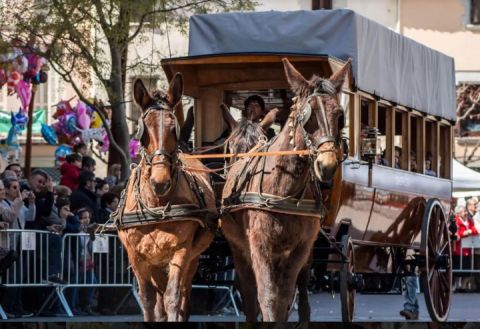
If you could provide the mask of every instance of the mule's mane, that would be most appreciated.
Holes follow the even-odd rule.
[[[252,122],[246,119],[247,118],[242,118],[237,127],[233,130],[231,135],[229,139],[230,152],[237,153],[241,153],[248,152],[253,146],[257,144],[260,138],[265,135],[264,131],[258,122]]]
[[[313,93],[317,93],[326,94],[330,96],[335,97],[337,93],[336,88],[330,80],[320,77],[314,74],[311,79],[306,82],[308,83],[301,87],[300,91],[298,92],[298,96],[302,98],[306,98]]]

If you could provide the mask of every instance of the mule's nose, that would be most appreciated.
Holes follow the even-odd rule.
[[[320,181],[328,181],[332,179],[334,175],[336,170],[336,166],[327,166],[323,164],[319,161],[318,160],[314,162],[314,171],[317,177]]]
[[[160,183],[154,182],[156,181],[151,180],[151,183],[154,188],[155,193],[161,196],[165,195],[170,189],[172,184],[170,179],[164,182]]]

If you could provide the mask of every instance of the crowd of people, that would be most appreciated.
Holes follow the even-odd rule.
[[[115,211],[118,205],[120,192],[124,187],[119,183],[120,171],[120,165],[112,165],[106,178],[95,177],[96,162],[88,153],[87,145],[80,145],[75,148],[75,152],[66,157],[66,162],[60,166],[61,177],[60,182],[56,185],[53,180],[44,170],[34,169],[28,177],[23,177],[23,171],[20,164],[15,163],[9,164],[0,176],[0,228],[9,229],[49,231],[47,245],[49,254],[48,263],[48,281],[61,284],[66,283],[62,278],[65,273],[61,273],[62,269],[62,239],[64,234],[85,232],[91,233],[96,224],[104,224],[109,218],[111,212]],[[28,317],[34,315],[23,307],[25,294],[22,288],[8,288],[3,291],[1,304],[9,317]],[[96,314],[92,307],[95,291],[92,287],[84,292],[74,288],[69,297],[69,304],[73,307],[72,311],[78,315]],[[84,240],[90,242],[78,248],[77,254],[67,258],[71,261],[78,261],[87,259],[87,264],[81,264],[80,268],[85,265],[92,282],[96,280],[92,265],[91,252],[91,240]],[[5,265],[0,259],[0,274],[13,276],[8,280],[18,279],[27,274],[18,271],[6,271]],[[74,269],[79,266],[70,266]],[[19,246],[11,246],[15,249]]]

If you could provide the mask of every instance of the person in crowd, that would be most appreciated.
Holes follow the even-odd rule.
[[[105,193],[109,192],[110,188],[108,183],[104,180],[100,178],[96,178],[95,192],[97,196],[97,197],[101,198]]]
[[[412,150],[410,153],[410,168],[411,172],[417,172],[417,159],[415,151]]]
[[[457,236],[453,252],[453,267],[457,269],[466,269],[471,268],[471,255],[472,249],[468,248],[461,248],[461,240],[466,237],[467,237],[479,234],[474,224],[473,219],[469,219],[466,207],[462,205],[458,205],[455,209],[455,221],[457,228],[456,236]],[[461,283],[460,277],[458,277],[455,283],[457,291],[461,291],[467,289]]]
[[[35,199],[35,195],[32,191],[26,190],[21,191],[19,181],[16,179],[11,178],[9,179],[5,179],[4,182],[6,197],[2,202],[4,206],[6,206],[13,210],[17,215],[16,219],[12,222],[10,228],[17,229],[24,229],[26,225],[26,222],[31,222],[35,221],[36,212]],[[23,200],[29,200],[26,206]]]
[[[11,178],[18,179],[17,175],[16,174],[13,170],[9,170],[5,169],[0,176],[0,179],[5,180],[3,179]]]
[[[34,169],[28,179],[28,183],[23,187],[30,190],[34,193],[36,200],[35,204],[36,206],[36,217],[34,222],[27,223],[27,229],[34,229],[38,228],[37,222],[41,218],[50,216],[51,211],[54,204],[54,200],[53,185],[52,179],[44,170],[38,169]]]
[[[88,171],[92,173],[94,173],[96,168],[96,161],[92,158],[88,156],[84,156],[82,159],[82,171]]]
[[[86,144],[82,143],[78,143],[80,144],[76,144],[73,149],[74,153],[78,153],[79,154],[83,157],[88,156],[90,156],[90,153]]]
[[[77,153],[73,153],[66,156],[66,161],[62,164],[60,168],[61,176],[60,184],[68,187],[72,190],[78,188],[78,177],[79,177],[82,164],[82,156]]]
[[[477,209],[478,199],[475,197],[471,197],[473,198],[468,199],[466,203],[467,215],[467,217],[468,219],[473,221],[474,216],[475,217]]]
[[[121,165],[119,164],[112,164],[108,169],[108,174],[106,178],[105,176],[105,180],[108,184],[110,188],[112,188],[116,185],[118,184],[120,178],[121,172]]]
[[[21,180],[23,176],[23,172],[21,167],[20,164],[16,163],[12,163],[8,165],[7,165],[5,169],[5,170],[9,170],[13,171],[16,175],[18,180]]]
[[[68,198],[61,197],[57,197],[55,203],[49,216],[40,219],[40,229],[49,231],[51,233],[48,237],[48,275],[49,273],[48,280],[51,282],[63,284],[66,283],[61,277],[62,263],[61,265],[62,245],[62,236],[67,224],[67,217],[71,215],[69,205],[70,207],[70,202]]]
[[[70,198],[71,193],[72,195],[72,191],[69,187],[62,185],[56,185],[54,188],[54,195],[55,201],[59,198]]]
[[[78,237],[79,241],[78,245],[78,250],[74,251],[74,261],[79,263],[78,269],[78,273],[72,273],[75,279],[80,283],[94,284],[97,282],[94,270],[94,265],[92,250],[92,239],[88,236],[82,235]],[[95,291],[95,288],[89,287],[81,290],[74,288],[75,289],[72,296],[72,307],[76,315],[99,315],[92,310]],[[80,222],[79,233],[89,233],[90,221],[91,216],[89,210],[86,208],[81,208],[76,211],[76,215],[79,219]],[[77,266],[72,266],[72,270],[76,272]]]
[[[401,165],[400,162],[401,158],[401,154],[402,150],[401,147],[397,146],[395,146],[394,151],[394,168],[399,169],[401,169]]]
[[[426,159],[425,162],[425,174],[431,176],[437,176],[436,172],[433,170],[432,169],[432,163],[430,159]]]
[[[89,171],[81,171],[79,178],[79,188],[72,193],[70,198],[71,204],[71,208],[74,212],[81,208],[88,208],[92,213],[92,221],[95,222],[96,221],[98,209],[97,204],[95,192],[95,177],[93,173]]]
[[[400,311],[400,315],[404,317],[407,320],[418,320],[419,314],[419,307],[417,295],[418,285],[418,278],[413,268],[410,268],[406,274],[405,279],[405,298],[404,309]]]
[[[110,218],[110,214],[116,210],[118,206],[119,201],[119,197],[115,194],[110,192],[106,192],[101,198],[101,207],[99,211],[99,216],[97,220],[97,223],[101,224],[105,224],[109,219]]]
[[[10,178],[4,180],[5,193],[5,197],[1,202],[2,206],[10,210],[15,215],[10,217],[13,220],[9,223],[9,227],[13,229],[25,229],[25,222],[31,222],[35,220],[35,196],[31,191],[25,190],[21,193],[18,179],[14,178]],[[30,317],[34,314],[24,310],[22,296],[22,288],[11,288],[6,290],[6,301],[5,308],[10,317]],[[10,271],[9,274],[10,275],[9,280],[14,281],[21,282],[23,277],[27,273],[23,273],[20,271]],[[17,242],[10,246],[11,247],[19,250],[19,246]],[[28,200],[27,204],[28,207],[25,205],[24,200]],[[19,239],[15,239],[12,241],[20,241]]]

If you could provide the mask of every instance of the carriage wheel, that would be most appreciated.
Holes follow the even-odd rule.
[[[421,282],[425,298],[428,311],[432,321],[442,322],[447,319],[450,307],[451,299],[452,275],[452,255],[449,230],[447,221],[441,203],[436,199],[431,199],[427,204],[423,217],[421,239],[420,254],[424,260],[422,271]]]
[[[353,244],[349,236],[350,235],[344,235],[341,240],[342,252],[347,258],[345,262],[342,263],[340,273],[340,278],[339,282],[340,286],[341,308],[342,314],[342,322],[352,322],[354,317],[355,309],[355,299],[356,291],[352,284],[352,279],[355,273],[354,252]]]

